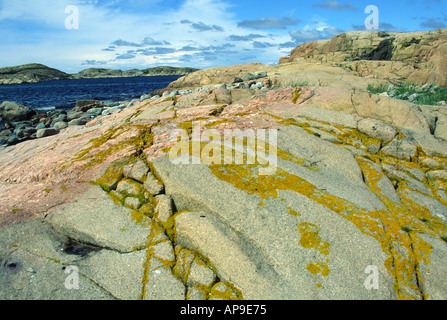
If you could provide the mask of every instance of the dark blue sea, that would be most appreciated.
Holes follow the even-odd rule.
[[[165,88],[171,82],[176,80],[181,76],[150,76],[148,77],[135,77],[113,78],[62,80],[45,81],[36,83],[3,85],[0,85],[0,103],[4,101],[14,101],[40,112],[44,112],[55,109],[62,109],[66,110],[74,107],[77,100],[90,99],[105,101],[123,101],[138,98],[142,95],[153,91],[159,89]],[[0,120],[0,128],[3,126]]]

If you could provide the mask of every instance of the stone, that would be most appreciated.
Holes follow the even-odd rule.
[[[152,248],[152,256],[155,257],[161,261],[166,265],[164,266],[172,267],[174,266],[176,258],[174,253],[174,249],[172,244],[170,240],[165,239],[156,243]]]
[[[16,128],[15,133],[19,138],[28,137],[34,134],[37,130],[34,128],[30,127],[26,127],[26,128],[21,129],[17,129]]]
[[[163,226],[167,226],[169,218],[172,216],[173,212],[173,203],[171,197],[170,197],[166,195],[163,194],[155,196],[157,205],[155,206],[156,218],[159,222],[161,222]]]
[[[147,176],[146,180],[144,184],[144,188],[153,196],[156,196],[160,194],[164,191],[164,186],[150,171],[147,175]]]
[[[207,266],[203,260],[196,256],[190,267],[188,278],[188,283],[187,281],[188,286],[204,286],[209,288],[216,280],[216,276],[212,270]]]
[[[440,167],[440,163],[434,159],[430,158],[424,158],[421,162],[422,165],[428,167],[432,168],[436,168]]]
[[[87,124],[90,119],[85,117],[83,117],[81,118],[75,119],[70,121],[68,124],[68,126],[81,126]]]
[[[145,246],[149,232],[143,223],[137,223],[132,214],[132,210],[114,203],[112,199],[99,187],[92,187],[89,191],[75,201],[53,211],[49,214],[45,220],[57,231],[79,242],[90,244],[103,248],[111,249],[122,253],[131,252],[137,247]]]
[[[393,156],[400,159],[409,160],[416,155],[417,149],[416,145],[413,144],[410,140],[406,139],[394,139],[391,143],[382,148],[381,151],[385,154]]]
[[[403,130],[403,132],[412,142],[415,146],[420,146],[423,152],[428,156],[435,156],[447,158],[447,142],[435,138],[432,134],[418,131],[408,130]]]
[[[67,119],[66,119],[69,123],[72,120],[77,119],[83,116],[84,114],[84,112],[80,111],[69,111],[67,114]]]
[[[369,169],[361,167],[370,187],[365,190],[363,178],[352,170],[357,165],[346,156],[336,164],[329,162],[343,156],[337,149],[325,149],[327,143],[292,127],[279,131],[278,147],[303,159],[324,155],[327,151],[327,160],[313,158],[318,164],[319,170],[303,170],[279,159],[280,168],[312,183],[320,192],[308,194],[303,184],[300,192],[281,191],[285,186],[273,187],[274,192],[269,197],[256,193],[255,188],[263,188],[261,183],[252,187],[241,184],[237,187],[237,176],[220,181],[206,166],[171,165],[168,159],[159,159],[154,161],[154,169],[166,185],[166,193],[172,197],[178,210],[189,210],[176,216],[177,240],[182,246],[199,252],[208,259],[222,281],[229,281],[246,295],[254,294],[246,283],[233,274],[234,266],[230,267],[228,256],[234,257],[235,260],[244,261],[238,265],[238,272],[249,269],[250,262],[262,264],[264,272],[255,274],[260,277],[269,275],[275,279],[266,282],[271,283],[280,283],[284,296],[295,289],[282,284],[273,271],[269,273],[269,268],[255,258],[260,256],[263,262],[273,259],[269,265],[281,266],[296,265],[290,261],[284,262],[292,256],[284,252],[289,243],[295,241],[291,238],[284,239],[288,232],[281,232],[281,241],[275,239],[275,234],[266,230],[286,230],[288,215],[280,215],[281,199],[284,198],[284,209],[287,214],[287,207],[291,208],[299,218],[297,222],[291,224],[290,228],[296,230],[297,224],[302,228],[301,234],[305,234],[306,228],[316,228],[308,230],[319,230],[322,239],[330,244],[329,261],[333,252],[338,257],[347,248],[339,243],[342,236],[352,249],[354,239],[359,242],[354,245],[360,248],[368,248],[384,259],[386,255],[373,239],[361,236],[358,229],[350,229],[348,221],[343,222],[342,216],[328,214],[333,210],[339,210],[336,205],[329,204],[336,199],[349,199],[349,203],[353,203],[367,210],[386,210],[386,206],[371,192],[375,189],[375,173],[367,174],[374,166]],[[389,190],[382,192],[386,197],[400,203],[393,186],[382,172],[383,182],[377,189]],[[382,297],[388,299],[393,290],[393,280],[388,274]],[[345,165],[351,172],[347,181],[348,171],[332,178],[330,182],[324,184],[321,180],[341,169]],[[327,279],[343,275],[338,270],[345,267],[337,263],[337,267],[330,267],[331,271]],[[320,201],[317,208],[310,199],[319,201],[317,196],[323,190],[333,196]],[[353,281],[351,286],[346,284],[346,273],[343,290],[347,296],[355,286]],[[270,191],[276,180],[266,177]],[[330,282],[324,281],[325,277],[320,275],[323,287],[330,286]],[[254,174],[251,184],[263,178]],[[307,288],[305,280],[300,286],[301,293]],[[336,181],[339,182],[337,188],[327,188]],[[344,262],[358,260],[341,257]],[[270,290],[258,290],[272,294],[276,291]],[[380,263],[372,263],[380,268],[384,266]],[[256,282],[263,286],[263,282],[258,278]],[[332,294],[322,289],[321,294]],[[304,146],[316,148],[307,151]],[[330,241],[332,232],[334,239],[338,241]],[[331,211],[326,212],[321,204]],[[318,175],[319,179],[312,178],[313,175]],[[249,246],[256,243],[256,249]],[[262,249],[271,246],[276,249]],[[295,248],[300,248],[299,240]],[[307,251],[299,250],[300,255]],[[343,226],[334,227],[342,222]],[[331,223],[327,224],[327,219],[331,219]],[[335,230],[344,230],[340,234]],[[352,192],[359,193],[353,197]],[[351,207],[347,210],[358,210]],[[346,235],[348,229],[351,236]],[[352,186],[342,191],[350,184]],[[232,204],[228,205],[230,197]],[[357,250],[353,248],[352,255]],[[248,237],[250,241],[243,241]],[[299,276],[306,276],[302,272]],[[368,244],[362,245],[365,240]],[[388,271],[383,270],[386,276]],[[295,278],[293,284],[299,279]],[[376,171],[381,172],[376,166]],[[286,174],[283,179],[288,179]],[[245,171],[239,171],[241,175]],[[301,261],[306,258],[302,256]],[[324,227],[331,225],[331,228]],[[225,194],[227,198],[222,198]]]
[[[358,122],[357,126],[358,130],[374,138],[380,139],[385,143],[389,143],[396,137],[398,133],[396,129],[389,125],[375,120],[369,119],[363,119]]]
[[[20,142],[20,138],[17,135],[13,134],[8,137],[7,142],[8,145],[12,145],[16,144]]]
[[[5,121],[17,121],[26,120],[30,118],[34,115],[36,114],[35,111],[18,103],[9,101],[5,101],[1,103],[0,108],[0,118],[2,118],[4,122]]]
[[[138,159],[133,163],[124,167],[123,173],[124,177],[135,180],[141,183],[145,182],[143,181],[149,171],[149,168],[142,160]]]
[[[102,108],[94,108],[90,109],[85,112],[86,116],[97,116],[101,115],[104,109]]]
[[[150,94],[145,94],[140,97],[140,101],[148,100],[153,97],[152,96],[151,94]]]
[[[131,209],[135,209],[136,210],[140,208],[141,204],[141,200],[139,198],[131,197],[126,197],[124,202],[125,206]]]
[[[142,184],[139,183],[133,180],[124,178],[120,181],[117,186],[116,190],[124,195],[133,196],[138,196],[142,194]]]
[[[447,181],[447,171],[445,170],[437,170],[435,171],[431,171],[426,173],[427,178],[432,181],[437,180],[435,179],[443,180]]]
[[[37,130],[36,134],[36,138],[41,138],[50,136],[55,135],[59,133],[59,130],[58,130],[54,128],[43,128],[45,129],[41,129]]]
[[[45,128],[45,124],[42,122],[38,124],[35,128],[37,130],[44,129]]]
[[[79,111],[85,112],[91,108],[93,108],[94,107],[100,103],[98,100],[79,100],[76,102],[75,109],[77,109]]]
[[[263,78],[267,77],[267,71],[258,71],[260,72],[255,72],[254,75],[256,79]]]
[[[63,129],[68,127],[68,123],[63,121],[59,121],[55,123],[53,127],[54,129],[59,130]]]
[[[242,80],[244,81],[248,81],[256,79],[254,78],[256,77],[252,74],[250,73],[246,73],[242,76]]]

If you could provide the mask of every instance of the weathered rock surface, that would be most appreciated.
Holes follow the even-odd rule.
[[[441,106],[424,106],[367,93],[366,86],[371,79],[358,77],[338,67],[294,62],[268,67],[254,64],[198,71],[174,83],[162,94],[134,101],[120,112],[102,115],[83,126],[68,126],[57,135],[0,148],[0,296],[5,299],[202,299],[218,300],[241,299],[446,299],[447,213],[447,143],[443,137],[445,108]],[[305,74],[325,82],[325,86],[297,84],[284,87],[290,79]],[[359,51],[360,56],[386,56],[391,48],[384,43],[379,51]],[[67,289],[73,282],[73,269],[79,273],[79,289]],[[225,133],[248,139],[231,141],[223,139]],[[254,151],[251,137],[257,138]]]
[[[360,76],[372,76],[379,79],[400,80],[417,83],[435,83],[439,85],[446,84],[447,72],[447,29],[440,29],[435,31],[394,33],[378,32],[360,32],[356,31],[343,33],[330,40],[321,40],[303,44],[294,49],[289,56],[280,59],[280,63],[297,62],[301,60],[321,62],[325,64],[340,66]]]

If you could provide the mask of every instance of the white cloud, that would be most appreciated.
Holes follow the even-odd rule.
[[[252,61],[265,63],[278,60],[283,54],[280,45],[291,40],[287,30],[279,30],[273,38],[270,33],[260,29],[255,35],[240,28],[228,2],[221,0],[185,0],[179,7],[163,7],[162,0],[116,0],[112,1],[84,0],[3,0],[3,9],[0,13],[0,25],[7,25],[1,30],[4,41],[0,42],[0,59],[6,65],[16,65],[32,62],[39,62],[69,72],[76,72],[84,68],[86,63],[90,65],[99,65],[103,67],[124,69],[149,67],[168,62],[186,66],[185,60],[192,66],[202,68],[219,65],[247,62],[247,56],[256,56],[258,60]],[[68,5],[76,5],[79,9],[79,30],[67,30],[64,23],[67,16],[64,9]],[[244,36],[253,41],[228,41],[232,39],[245,39]],[[263,37],[269,42],[260,41]],[[254,39],[259,41],[253,44]]]

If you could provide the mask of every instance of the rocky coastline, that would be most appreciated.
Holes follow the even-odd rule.
[[[376,55],[379,45],[389,35],[376,32],[344,33],[331,40],[301,45],[274,67],[255,63],[201,70],[177,79],[166,88],[116,106],[94,101],[79,102],[75,109],[59,114],[31,115],[24,106],[2,104],[1,110],[15,115],[18,122],[30,121],[51,131],[60,121],[68,126],[56,134],[0,147],[0,299],[137,300],[447,300],[447,106],[443,103],[419,104],[424,96],[444,97],[442,52],[447,46],[447,30],[425,33],[405,34],[407,46],[393,40],[392,54]],[[344,57],[379,56],[392,59],[403,49],[409,55],[410,47],[414,59],[390,60],[351,60]],[[414,73],[416,60],[424,60],[425,69]],[[419,84],[403,85],[409,75],[418,79]],[[249,143],[252,136],[256,138],[255,150],[251,150]],[[230,146],[225,143],[228,133],[233,135]],[[81,125],[67,125],[76,120],[86,122]],[[9,133],[18,135],[20,128],[15,127]]]

